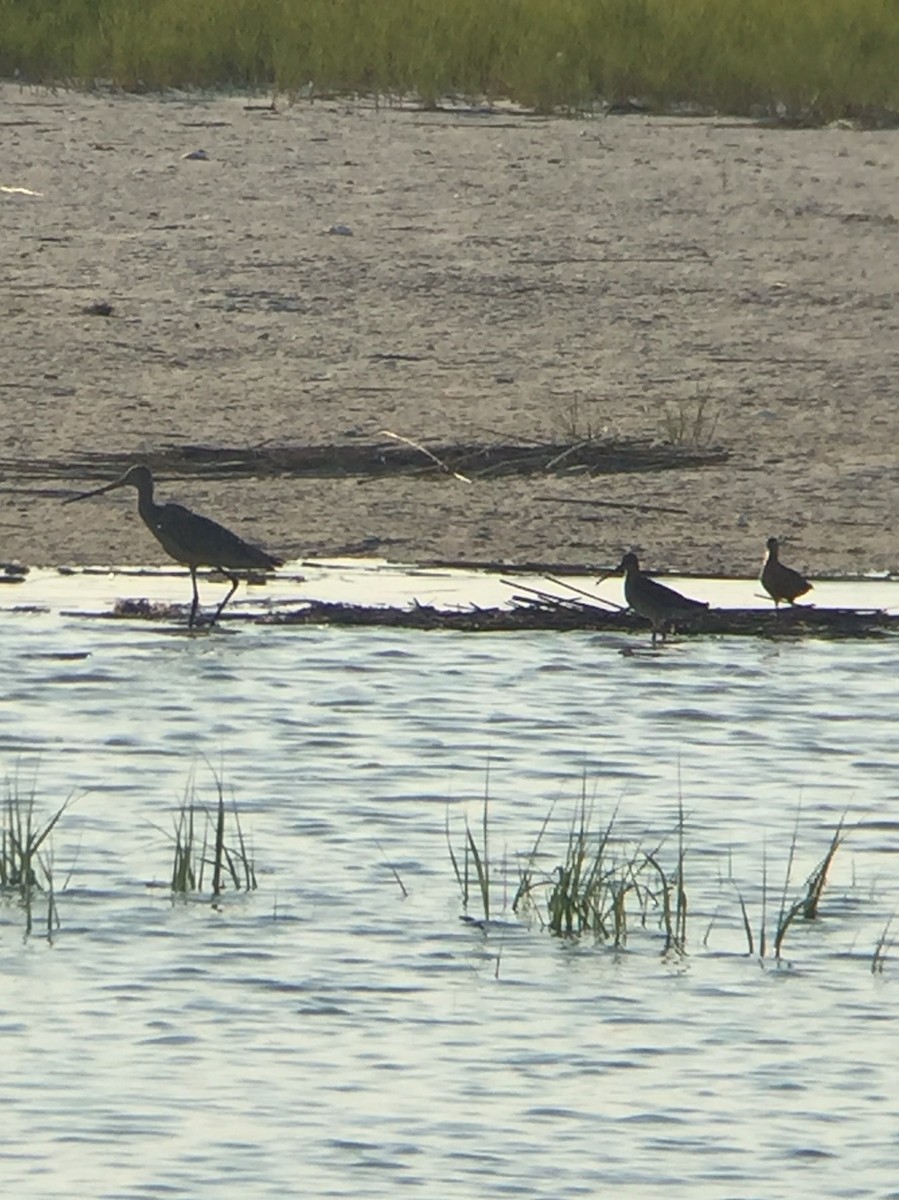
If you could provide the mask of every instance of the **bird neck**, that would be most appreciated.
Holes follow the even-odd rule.
[[[155,507],[153,496],[153,484],[152,480],[145,480],[140,483],[137,488],[138,492],[138,507],[139,515],[146,521],[150,519],[154,513]]]

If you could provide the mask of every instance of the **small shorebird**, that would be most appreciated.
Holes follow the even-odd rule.
[[[218,523],[176,503],[156,504],[153,498],[153,479],[149,467],[136,465],[129,468],[122,477],[102,487],[71,497],[62,503],[68,503],[103,494],[121,487],[132,486],[137,489],[139,515],[170,557],[189,567],[193,589],[193,597],[188,626],[193,628],[199,601],[196,572],[199,565],[217,568],[229,580],[231,587],[209,624],[215,624],[239,584],[238,572],[253,570],[271,570],[283,564],[282,560],[249,543]]]
[[[637,614],[649,620],[652,626],[652,644],[655,645],[658,634],[664,639],[667,628],[677,620],[685,620],[709,608],[708,603],[691,599],[660,583],[640,571],[637,555],[631,552],[624,555],[618,567],[604,575],[598,582],[615,573],[624,572],[624,592],[627,603]]]
[[[767,541],[767,555],[760,576],[760,581],[763,587],[774,600],[776,609],[779,609],[779,604],[782,600],[794,605],[797,598],[812,590],[812,585],[798,572],[782,564],[779,559],[779,545],[777,537],[769,537]]]

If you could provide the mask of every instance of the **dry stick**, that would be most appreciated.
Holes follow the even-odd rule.
[[[649,512],[653,512],[682,515],[687,515],[687,510],[677,507],[624,502],[620,502],[549,495],[539,495],[534,498],[538,501],[575,504]]]
[[[455,471],[429,450],[425,447],[411,439],[388,430],[381,430],[379,435],[388,437],[408,445],[424,454],[444,472],[463,482],[472,483],[471,479]]]
[[[584,447],[593,444],[594,439],[589,437],[572,444],[544,465],[544,470],[548,472],[552,470],[556,465],[563,461],[568,457]]]
[[[476,426],[472,428],[497,439],[499,445],[507,445],[514,440],[522,444],[526,444],[536,448],[548,448],[552,444],[536,438],[510,434],[485,426]]]
[[[528,468],[540,466],[544,470],[546,465],[541,466],[545,451],[541,450],[530,455],[499,460],[479,469],[476,473],[478,478],[485,478],[493,475],[515,473],[523,474]]]
[[[580,612],[585,612],[585,606],[576,600],[561,597],[515,582],[504,579],[500,581],[505,585],[529,593],[541,601],[547,602],[556,609],[567,608]],[[612,609],[623,611],[621,607],[613,602],[604,600],[600,597],[595,597],[596,600]],[[514,595],[512,599],[519,599]]]
[[[591,600],[602,604],[614,610],[625,612],[628,606],[618,604],[554,577],[547,576],[548,581],[554,584],[568,589]]]
[[[670,263],[703,262],[709,257],[705,253],[676,257],[598,257],[594,256],[586,257],[538,258],[518,258],[510,260],[514,265],[534,265],[549,266],[565,264],[600,263]]]

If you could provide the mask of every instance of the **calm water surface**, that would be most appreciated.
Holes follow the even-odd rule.
[[[21,911],[0,907],[3,972],[0,1179],[8,1196],[603,1196],[611,1188],[629,1195],[694,1197],[899,1196],[896,963],[871,974],[873,948],[899,901],[895,643],[684,641],[657,655],[621,653],[646,641],[615,635],[482,635],[240,627],[195,636],[140,623],[86,621],[49,613],[0,616],[0,767],[20,793],[33,787],[44,813],[76,794],[52,838],[61,927],[52,941],[24,937]],[[656,846],[673,866],[679,795],[687,817],[688,955],[666,959],[657,928],[633,928],[624,951],[558,940],[503,908],[517,886],[517,857],[529,849],[554,804],[543,846],[549,865],[561,859],[569,826],[585,787],[600,824],[614,816],[626,844]],[[193,770],[200,799],[215,800],[213,767],[236,798],[260,876],[256,893],[226,896],[223,904],[172,903],[164,885],[172,865],[168,833]],[[790,929],[785,964],[747,954],[738,891],[757,935],[764,921],[772,937],[792,837],[799,826],[790,895],[799,894],[843,813],[854,828],[837,856],[818,922]],[[444,826],[461,854],[465,814],[477,824],[488,789],[496,923],[487,931],[464,921]]]

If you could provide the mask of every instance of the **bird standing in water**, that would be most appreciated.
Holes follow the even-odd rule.
[[[70,503],[106,493],[121,487],[132,486],[137,489],[139,515],[170,557],[189,567],[193,589],[193,595],[188,627],[194,626],[199,601],[196,573],[198,566],[209,566],[221,571],[230,582],[231,587],[209,624],[215,624],[239,584],[239,573],[251,570],[272,570],[282,564],[282,560],[247,542],[223,526],[176,503],[157,504],[153,497],[153,479],[149,467],[136,465],[129,468],[122,477],[102,487],[71,497],[62,503]]]
[[[660,583],[641,572],[636,554],[631,552],[624,555],[618,567],[601,578],[600,582],[611,574],[625,572],[624,591],[626,602],[637,614],[649,620],[652,626],[652,644],[655,645],[658,634],[664,639],[666,631],[677,620],[685,620],[709,608],[708,603],[691,599]]]
[[[760,576],[761,584],[775,602],[775,607],[779,611],[779,604],[782,600],[794,605],[797,598],[812,590],[812,585],[798,572],[780,562],[778,538],[769,537],[767,541],[767,555]]]

